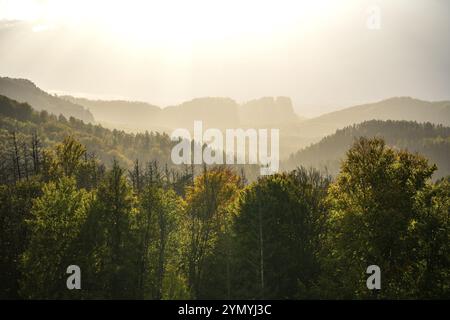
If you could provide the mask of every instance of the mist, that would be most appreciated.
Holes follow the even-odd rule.
[[[396,96],[411,96],[432,101],[449,99],[450,73],[449,25],[448,14],[450,7],[449,1],[349,1],[319,1],[314,5],[309,2],[273,1],[253,2],[245,7],[233,1],[228,4],[212,2],[194,1],[188,5],[173,1],[164,6],[155,2],[133,2],[122,11],[125,1],[118,1],[89,6],[89,2],[63,1],[68,6],[56,5],[54,1],[27,1],[29,10],[23,13],[22,1],[0,1],[0,75],[32,79],[43,89],[50,92],[90,97],[146,101],[162,107],[177,104],[196,97],[229,97],[241,102],[264,96],[287,96],[292,99],[296,112],[302,116],[312,117],[351,105],[376,101]],[[371,29],[367,24],[373,6],[379,9],[379,28]]]

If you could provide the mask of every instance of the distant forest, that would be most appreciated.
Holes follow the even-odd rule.
[[[341,146],[345,146],[340,166],[335,176],[298,164],[290,171],[252,179],[236,167],[172,167],[169,160],[172,143],[167,135],[155,133],[128,134],[71,118],[57,117],[45,111],[36,112],[30,106],[0,96],[0,297],[4,299],[260,299],[369,299],[450,298],[450,182],[444,160],[448,158],[448,128],[426,124],[375,121],[342,130],[318,144],[319,156],[328,142],[337,147],[329,150],[330,160],[341,155]],[[66,268],[70,265],[81,266],[81,290],[66,290]],[[382,276],[382,290],[368,290],[366,269],[369,265],[379,265]],[[418,149],[434,161],[408,151],[414,139],[423,149]],[[355,137],[352,130],[362,130],[379,137]],[[432,178],[439,165],[445,165],[439,179]],[[385,140],[376,133],[392,137]]]
[[[29,103],[37,112],[46,111],[57,116],[61,114],[67,119],[73,118],[82,120],[86,123],[99,124],[114,131],[123,130],[128,133],[156,132],[169,134],[178,128],[186,128],[192,131],[194,120],[202,120],[204,128],[217,128],[222,130],[230,128],[275,128],[280,130],[280,157],[285,160],[292,154],[346,127],[372,120],[410,121],[420,123],[429,123],[450,127],[450,101],[425,101],[408,97],[395,97],[372,103],[348,107],[316,117],[308,119],[296,114],[292,100],[287,97],[264,97],[239,103],[228,97],[200,97],[172,106],[161,107],[145,102],[117,100],[93,100],[68,96],[58,96],[47,93],[29,80],[0,77],[0,94],[17,101]],[[341,147],[341,157],[352,141],[346,141]],[[388,135],[391,130],[380,133]],[[332,170],[337,173],[338,166]],[[391,143],[390,137],[384,137]],[[137,157],[133,155],[131,162]],[[319,161],[325,160],[320,156]]]
[[[409,121],[388,121],[371,120],[344,128],[336,131],[337,132],[324,138],[319,142],[303,149],[291,155],[283,164],[284,169],[292,169],[299,165],[310,166],[326,171],[334,176],[339,172],[341,161],[345,156],[346,152],[357,137],[378,137],[383,138],[388,145],[398,149],[404,149],[413,152],[417,152],[425,156],[439,168],[434,175],[436,179],[450,175],[450,127],[446,127],[429,123],[420,123]]]

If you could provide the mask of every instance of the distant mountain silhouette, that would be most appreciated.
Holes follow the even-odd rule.
[[[62,96],[61,98],[88,108],[98,120],[114,125],[134,125],[139,128],[152,129],[159,129],[164,128],[170,130],[177,128],[191,128],[195,120],[202,120],[205,127],[225,129],[226,128],[251,127],[268,127],[299,122],[298,116],[294,113],[291,100],[286,97],[266,97],[248,102],[241,105],[229,98],[221,97],[207,97],[197,98],[177,105],[161,108],[144,102],[91,100],[83,98],[77,98],[70,96]]]
[[[366,104],[350,107],[337,111],[325,114],[318,117],[307,120],[302,123],[299,129],[303,131],[307,136],[322,136],[330,134],[337,130],[353,124],[355,124],[370,120],[401,120],[423,122],[428,122],[450,126],[450,101],[431,102],[416,99],[409,97],[396,97],[374,103]]]
[[[67,96],[60,97],[89,109],[97,120],[108,128],[118,128],[123,130],[135,132],[149,130],[170,133],[176,128],[186,128],[192,132],[194,120],[199,120],[203,121],[203,128],[217,128],[223,130],[230,128],[280,128],[281,154],[286,156],[307,144],[318,140],[305,139],[298,135],[297,125],[301,123],[301,119],[295,114],[290,98],[284,97],[265,97],[240,104],[230,98],[222,97],[207,97],[197,98],[177,105],[161,108],[144,102],[116,101],[103,101]]]
[[[5,77],[0,77],[0,94],[20,102],[25,102],[31,105],[37,111],[45,110],[56,115],[62,114],[67,118],[73,117],[88,122],[94,122],[94,116],[87,110],[81,106],[49,94],[37,87],[34,83],[29,80],[23,79],[17,79]]]
[[[450,126],[450,101],[429,102],[408,97],[397,97],[378,102],[349,107],[313,118],[306,119],[295,114],[291,99],[287,97],[265,97],[241,103],[226,97],[207,97],[197,98],[175,105],[163,108],[145,102],[116,100],[107,101],[65,96],[52,96],[35,86],[31,81],[22,79],[0,78],[0,93],[21,102],[27,102],[37,110],[46,110],[57,115],[62,114],[67,117],[71,116],[89,122],[95,121],[111,129],[120,129],[132,132],[156,131],[170,133],[176,128],[186,128],[192,131],[194,120],[202,120],[204,128],[217,128],[221,129],[234,128],[278,128],[280,132],[280,156],[285,159],[291,154],[344,127],[372,120],[389,120],[427,122]]]
[[[136,129],[149,129],[149,123],[154,123],[159,116],[161,109],[158,107],[145,102],[139,102],[119,100],[94,100],[83,98],[76,98],[68,95],[60,96],[60,98],[75,104],[80,105],[88,109],[93,115],[96,120],[110,125],[119,124],[132,126]]]
[[[309,119],[302,118],[295,114],[291,100],[286,97],[265,97],[240,104],[230,98],[214,97],[197,98],[178,105],[167,107],[163,109],[146,103],[118,101],[94,101],[80,98],[64,97],[70,101],[86,107],[92,112],[97,120],[102,121],[109,127],[117,127],[122,129],[135,131],[144,130],[155,130],[169,133],[175,128],[187,128],[191,130],[194,120],[202,120],[205,128],[211,127],[220,129],[233,128],[280,128],[280,149],[281,157],[286,157],[290,154],[312,143],[318,142],[321,138],[347,126],[371,120],[399,120],[423,122],[428,122],[436,124],[450,125],[450,101],[434,102],[424,101],[407,97],[393,98],[378,102],[350,107]]]
[[[239,116],[241,124],[249,126],[258,126],[270,125],[270,126],[283,124],[282,125],[297,123],[301,119],[295,114],[291,99],[287,97],[265,97],[260,99],[252,100],[243,104],[239,109]]]
[[[239,105],[233,100],[229,98],[215,97],[205,97],[194,99],[175,106],[170,106],[163,109],[160,118],[161,123],[173,128],[192,128],[194,120],[202,120],[204,127],[217,128],[221,129],[239,127],[240,125],[238,111]]]

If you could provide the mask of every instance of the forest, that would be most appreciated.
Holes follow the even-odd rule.
[[[168,136],[155,133],[131,134],[110,130],[72,118],[68,119],[33,110],[30,106],[1,97],[0,193],[0,299],[330,299],[450,299],[450,176],[432,178],[438,167],[420,154],[388,146],[381,137],[357,137],[346,151],[336,175],[332,176],[311,167],[302,167],[272,175],[250,179],[243,170],[231,166],[172,167],[167,158],[173,143]],[[68,290],[66,286],[68,265],[78,265],[81,270],[81,290]],[[381,290],[368,290],[366,268],[375,264],[381,268]]]
[[[388,145],[397,149],[406,149],[412,152],[417,152],[423,155],[433,163],[437,165],[438,169],[433,176],[435,178],[441,178],[450,175],[450,127],[428,122],[419,123],[414,121],[371,120],[356,124],[338,130],[333,134],[325,137],[318,142],[291,154],[289,158],[284,161],[283,166],[286,169],[293,169],[300,164],[307,166],[313,166],[318,169],[327,170],[330,174],[335,175],[339,172],[340,166],[340,160],[344,157],[346,152],[353,142],[355,138],[362,136],[369,137],[382,137]]]

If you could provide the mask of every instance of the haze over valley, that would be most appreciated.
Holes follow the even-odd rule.
[[[283,96],[290,97],[296,114],[310,118],[351,106],[380,101],[393,97],[409,96],[426,101],[450,100],[448,89],[450,82],[450,48],[447,40],[450,36],[447,14],[450,10],[448,1],[370,0],[267,1],[249,0],[245,2],[234,0],[224,2],[200,0],[184,1],[179,0],[157,1],[130,0],[96,1],[49,0],[43,1],[21,0],[9,1],[1,0],[0,5],[0,75],[31,80],[46,91],[105,100],[145,101],[161,107],[178,105],[199,97],[229,97],[240,104],[266,96],[272,97]],[[369,24],[374,5],[379,9],[380,25],[378,29],[370,29]]]
[[[312,118],[306,118],[296,115],[290,97],[264,97],[240,104],[230,98],[218,97],[197,98],[174,106],[161,107],[144,102],[117,100],[93,100],[70,96],[60,96],[52,95],[42,90],[29,80],[0,77],[0,95],[31,105],[37,111],[45,110],[55,115],[62,115],[66,118],[74,117],[87,123],[100,124],[106,128],[123,130],[132,133],[158,132],[170,135],[176,128],[185,128],[192,132],[194,121],[202,121],[204,128],[217,128],[221,130],[240,128],[275,128],[280,130],[280,157],[283,162],[282,169],[292,169],[300,165],[320,168],[333,174],[337,174],[344,152],[358,136],[376,136],[386,138],[390,145],[415,151],[423,151],[440,164],[439,177],[450,171],[447,160],[450,155],[450,101],[424,101],[408,97],[396,97],[373,103],[353,106]],[[423,135],[427,132],[415,129],[418,122],[438,126],[432,135]],[[423,141],[416,138],[410,140],[411,134],[409,130],[414,130]],[[397,131],[405,133],[405,137],[398,137]]]
[[[214,317],[219,302],[231,316],[279,318],[281,310],[306,317],[305,304],[296,305],[294,300],[327,300],[336,306],[336,300],[450,300],[450,0],[0,0],[0,300],[180,300],[175,303],[155,303],[143,312],[183,317]],[[331,309],[313,303],[312,314]],[[280,300],[290,300],[281,309],[277,307]]]

